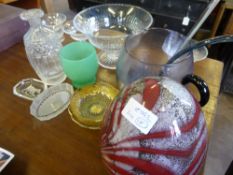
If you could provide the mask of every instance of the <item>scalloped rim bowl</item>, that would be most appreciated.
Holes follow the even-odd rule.
[[[123,47],[126,37],[131,34],[135,34],[140,33],[151,26],[153,22],[153,18],[151,14],[146,10],[140,7],[132,5],[126,4],[103,4],[90,7],[78,13],[73,19],[73,23],[76,29],[87,36],[89,41],[97,48],[101,50],[102,54],[99,54],[99,64],[103,67],[109,69],[116,69],[116,64],[118,60],[121,48]]]
[[[120,4],[114,3],[116,4],[111,3],[107,3],[107,4],[98,5],[87,8],[81,11],[74,17],[73,22],[74,25],[77,30],[83,33],[90,35],[91,34],[84,29],[86,28],[83,28],[83,23],[81,24],[79,24],[78,20],[84,18],[81,16],[91,10],[105,7],[109,9],[112,7],[126,7],[130,9],[128,10],[132,12],[134,10],[129,10],[132,8],[134,8],[140,10],[140,11],[145,13],[150,19],[150,22],[141,30],[147,29],[151,26],[153,22],[153,18],[151,14],[146,10],[138,6],[128,4],[124,4],[118,3]],[[101,36],[103,35],[99,36],[94,36],[97,38],[109,38],[109,35],[105,36],[106,35]],[[112,36],[110,37],[116,39],[118,38],[122,38],[122,35],[118,36]],[[112,11],[108,9],[109,13],[113,13],[115,12],[111,12]]]

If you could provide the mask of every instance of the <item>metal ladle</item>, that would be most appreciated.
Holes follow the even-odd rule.
[[[212,38],[200,41],[186,48],[182,49],[176,53],[171,57],[169,59],[167,63],[167,64],[176,63],[174,62],[184,54],[193,50],[196,49],[200,48],[204,46],[217,44],[222,43],[233,42],[233,35],[222,35],[220,36],[219,36]]]

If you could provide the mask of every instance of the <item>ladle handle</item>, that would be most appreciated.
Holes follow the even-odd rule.
[[[190,83],[194,84],[197,88],[200,94],[200,99],[199,103],[202,107],[203,106],[209,101],[210,92],[209,94],[209,89],[207,85],[204,80],[199,77],[199,76],[193,74],[189,74],[185,76],[182,81],[182,84],[185,85],[189,83]]]
[[[179,51],[168,60],[167,64],[171,64],[171,63],[175,62],[176,58],[177,59],[184,54],[195,49],[200,48],[207,45],[212,45],[220,43],[233,42],[233,35],[223,35],[219,36],[212,38],[204,40],[201,41],[186,48]]]

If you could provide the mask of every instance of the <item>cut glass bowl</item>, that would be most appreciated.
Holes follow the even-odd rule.
[[[102,51],[99,54],[99,64],[103,67],[110,69],[116,69],[116,63],[118,59],[120,51],[124,44],[125,39],[128,35],[135,34],[139,33],[145,29],[147,29],[153,24],[153,19],[150,13],[143,9],[139,7],[131,5],[123,4],[102,4],[104,5],[99,5],[88,8],[80,12],[74,17],[73,22],[76,29],[87,36],[90,42],[96,47]]]

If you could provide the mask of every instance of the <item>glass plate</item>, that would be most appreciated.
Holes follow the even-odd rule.
[[[53,86],[49,88],[35,98],[31,106],[30,107],[30,111],[33,116],[42,121],[51,119],[55,117],[64,111],[68,106],[70,102],[70,100],[73,94],[73,88],[70,84],[66,83],[64,83],[59,85]]]
[[[24,79],[17,83],[13,88],[13,94],[19,97],[29,100],[33,100],[35,98],[47,88],[47,87],[42,81],[32,78],[26,78],[28,79]]]
[[[72,120],[76,123],[82,127],[88,128],[91,129],[99,129],[103,119],[104,113],[118,93],[118,90],[112,86],[108,84],[104,83],[96,83],[96,84],[84,87],[84,88],[75,92],[74,95],[71,100],[69,110],[70,115]]]

